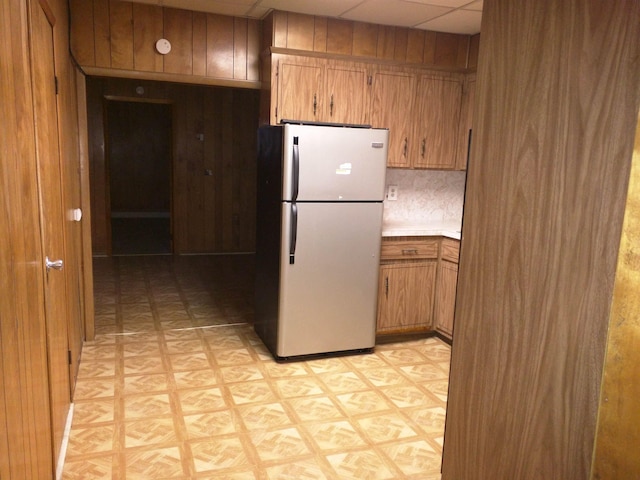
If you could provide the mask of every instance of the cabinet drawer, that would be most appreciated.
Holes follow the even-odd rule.
[[[381,260],[396,260],[429,259],[438,257],[438,240],[394,240],[390,241],[383,241],[381,247]]]
[[[442,259],[451,262],[458,263],[459,255],[459,241],[451,239],[445,238],[442,241]]]

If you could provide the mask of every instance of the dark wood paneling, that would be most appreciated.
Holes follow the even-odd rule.
[[[108,229],[106,223],[105,164],[98,147],[104,139],[103,110],[103,95],[134,98],[136,86],[143,86],[146,92],[140,99],[169,101],[173,106],[173,211],[174,245],[176,253],[253,251],[254,247],[256,130],[258,123],[259,92],[254,90],[169,84],[147,81],[90,78],[87,83],[91,161],[92,207],[94,223],[93,239],[95,253],[108,253]]]
[[[133,4],[134,56],[134,69],[139,70],[161,72],[163,71],[163,57],[157,54],[154,47],[155,43],[158,39],[163,38],[163,13],[162,8],[156,6],[140,4]]]
[[[133,56],[133,9],[131,3],[114,0],[109,0],[110,50],[111,60],[110,67],[118,69],[134,69]]]
[[[234,30],[234,21],[233,17],[209,14],[207,17],[207,75],[212,77],[233,78],[234,70],[234,44],[233,40]]]
[[[601,375],[639,101],[640,3],[636,1],[614,2],[571,0],[536,1],[488,0],[484,1],[482,44],[478,65],[472,153],[467,175],[465,210],[444,449],[443,479],[590,479]]]
[[[164,36],[171,41],[171,49],[170,53],[164,56],[164,72],[188,75],[192,75],[192,68],[193,46],[192,12],[184,10],[169,8],[163,8],[164,18]]]
[[[115,69],[112,76],[139,78],[141,72],[152,73],[147,78],[162,79],[162,74],[166,74],[167,80],[176,81],[176,76],[195,77],[210,77],[214,79],[258,82],[259,76],[259,59],[262,22],[250,19],[210,14],[166,7],[145,5],[117,0],[71,0],[71,47],[77,61],[90,73],[101,75],[111,75],[110,70]],[[155,51],[155,41],[164,37],[172,43],[171,52],[164,56]],[[196,79],[185,80],[190,83],[226,83]],[[313,41],[312,28],[310,35]]]

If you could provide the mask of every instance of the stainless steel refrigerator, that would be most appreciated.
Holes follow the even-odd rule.
[[[388,140],[388,130],[349,126],[293,124],[262,126],[258,132],[258,167],[256,243],[256,293],[255,330],[277,361],[307,355],[372,350],[375,342],[378,273]]]

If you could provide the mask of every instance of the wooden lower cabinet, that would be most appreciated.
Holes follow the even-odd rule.
[[[431,330],[435,290],[435,285],[437,266],[437,261],[430,260],[425,262],[389,264],[380,266],[377,329],[378,333],[394,333],[417,330]]]
[[[435,331],[450,340],[452,339],[458,272],[459,241],[451,238],[435,237],[386,237],[382,239],[381,252],[381,263],[379,277],[377,333],[381,335],[388,334]]]
[[[438,267],[438,274],[436,292],[436,297],[434,315],[434,329],[449,339],[452,339],[455,305],[458,271],[458,264],[446,261],[441,261]]]

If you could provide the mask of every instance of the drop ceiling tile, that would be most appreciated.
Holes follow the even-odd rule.
[[[152,3],[159,3],[166,7],[180,8],[185,9],[204,12],[215,13],[223,15],[236,16],[243,17],[248,15],[253,5],[254,1],[250,0],[224,1],[216,0],[165,0],[161,1],[155,1]]]
[[[468,5],[467,4],[464,8],[466,10],[483,11],[483,1],[485,0],[477,0]]]
[[[446,7],[434,6],[400,0],[367,0],[344,14],[341,17],[346,19],[373,23],[409,27],[411,27],[449,12],[451,9]]]
[[[481,16],[481,12],[466,10],[457,10],[421,24],[416,27],[427,30],[462,34],[475,34],[480,32]]]
[[[264,0],[259,3],[260,7],[306,14],[333,17],[337,17],[362,2],[362,0],[272,0]]]
[[[418,3],[430,5],[447,7],[452,8],[456,8],[465,7],[473,1],[471,0],[406,0],[414,3]]]

